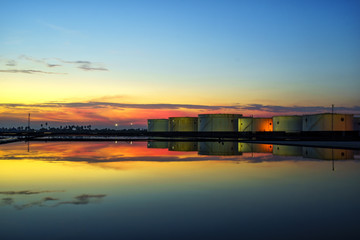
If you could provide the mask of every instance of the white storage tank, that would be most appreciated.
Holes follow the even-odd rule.
[[[205,131],[211,132],[218,131],[238,131],[238,118],[239,118],[243,116],[240,114],[200,114],[199,116],[198,131],[204,132]]]
[[[302,121],[302,131],[352,131],[353,129],[353,115],[349,114],[338,114],[324,113],[322,114],[304,115]]]
[[[273,123],[272,118],[253,118],[253,128],[252,126],[253,132],[266,132],[273,131]]]
[[[251,117],[242,117],[238,118],[238,131],[241,132],[252,132],[253,124],[253,118]]]
[[[148,132],[167,132],[169,128],[169,123],[168,119],[148,119]]]
[[[187,131],[196,132],[198,129],[198,118],[196,117],[170,117],[169,120],[169,131],[174,132],[182,132]]]
[[[360,117],[358,116],[355,117],[354,115],[353,124],[353,130],[356,131],[360,131]]]
[[[295,116],[274,116],[273,119],[273,131],[293,132],[301,132],[302,130],[302,116],[298,116],[294,115]]]

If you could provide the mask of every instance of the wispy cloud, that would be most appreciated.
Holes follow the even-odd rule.
[[[19,73],[32,74],[36,73],[49,74],[55,74],[59,75],[68,74],[66,73],[50,72],[49,72],[38,70],[20,69],[22,70],[16,69],[11,69],[7,70],[0,70],[0,72],[7,73]]]
[[[256,104],[244,105],[240,105],[236,104],[232,105],[208,105],[186,104],[169,104],[165,103],[147,104],[119,103],[113,102],[88,101],[90,102],[52,102],[36,104],[18,104],[4,103],[0,104],[1,107],[11,108],[42,107],[47,107],[51,108],[56,107],[77,108],[107,108],[109,107],[122,109],[126,108],[145,109],[174,109],[217,110],[228,109],[240,112],[243,111],[258,111],[269,112],[278,114],[282,114],[290,112],[307,113],[313,113],[328,112],[331,110],[330,107],[320,106],[291,106],[269,105]],[[345,107],[336,107],[336,112],[353,112],[355,113],[360,112],[360,106]]]
[[[25,55],[20,55],[17,60],[23,60],[44,66],[50,68],[60,67],[64,65],[70,65],[75,67],[84,71],[110,71],[105,67],[104,67],[102,63],[99,63],[83,60],[72,61],[64,60],[60,58],[42,58],[40,59],[32,57]],[[4,70],[0,70],[0,72],[15,73],[25,73],[30,74],[34,73],[55,74],[64,74],[66,73],[61,73],[51,72],[39,70],[24,70],[10,69],[6,69]],[[18,62],[12,59],[8,60],[5,59],[6,63],[5,66],[9,67],[13,67],[19,65]]]
[[[80,32],[78,31],[63,27],[58,25],[47,23],[41,22],[43,25],[53,30],[57,31],[61,33],[70,34],[79,34]]]
[[[293,111],[302,113],[311,112],[320,112],[329,111],[331,107],[319,106],[286,106],[272,105],[254,104],[250,104],[248,105],[240,105],[239,104],[238,109],[249,110],[253,110],[270,112],[281,113],[285,113]],[[335,109],[342,111],[358,111],[360,110],[360,106],[355,106],[353,107],[338,107]]]
[[[31,57],[30,57],[26,55],[21,55],[17,58],[29,61],[35,63],[41,64],[51,68],[54,67],[63,66],[59,64],[55,64],[48,62],[52,59],[42,58],[44,59],[38,59]]]
[[[51,68],[53,67],[57,67],[62,65],[57,64],[53,64],[47,63],[47,66]]]
[[[99,63],[92,63],[94,62],[80,60],[76,61],[69,61],[58,58],[55,58],[59,61],[66,64],[72,64],[76,66],[76,67],[85,71],[108,71],[108,69],[100,65],[102,64]]]
[[[26,55],[21,55],[17,58],[22,59],[33,62],[37,63],[46,64],[45,59],[37,59],[30,57]]]
[[[16,66],[17,64],[18,63],[14,60],[9,60],[8,62],[7,60],[6,66]]]

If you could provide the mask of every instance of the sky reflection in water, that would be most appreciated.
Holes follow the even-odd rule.
[[[95,239],[103,238],[112,239],[176,238],[253,239],[273,238],[278,239],[345,238],[358,234],[357,221],[360,211],[359,201],[360,193],[358,186],[360,179],[359,152],[347,150],[224,142],[208,142],[204,143],[180,142],[117,142],[31,142],[28,150],[25,143],[8,144],[0,146],[0,239],[76,239],[80,238]]]

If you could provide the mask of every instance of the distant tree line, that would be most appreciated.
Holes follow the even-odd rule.
[[[42,132],[63,133],[76,133],[74,134],[81,133],[93,134],[102,133],[108,133],[127,132],[131,133],[132,132],[145,132],[148,130],[139,128],[135,129],[126,129],[118,130],[107,128],[97,129],[99,128],[92,129],[92,125],[68,125],[56,127],[50,127],[47,122],[46,124],[41,124],[41,128],[40,129],[36,129],[20,126],[22,127],[9,127],[11,128],[2,127],[0,128],[0,132],[5,133],[13,133],[30,132],[34,133],[35,132]]]

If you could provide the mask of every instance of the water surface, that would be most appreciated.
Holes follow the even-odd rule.
[[[208,142],[204,143],[182,142],[31,142],[29,146],[23,143],[0,145],[0,239],[186,239],[357,239],[360,208],[360,164],[358,152],[349,150],[250,144],[230,142]]]

